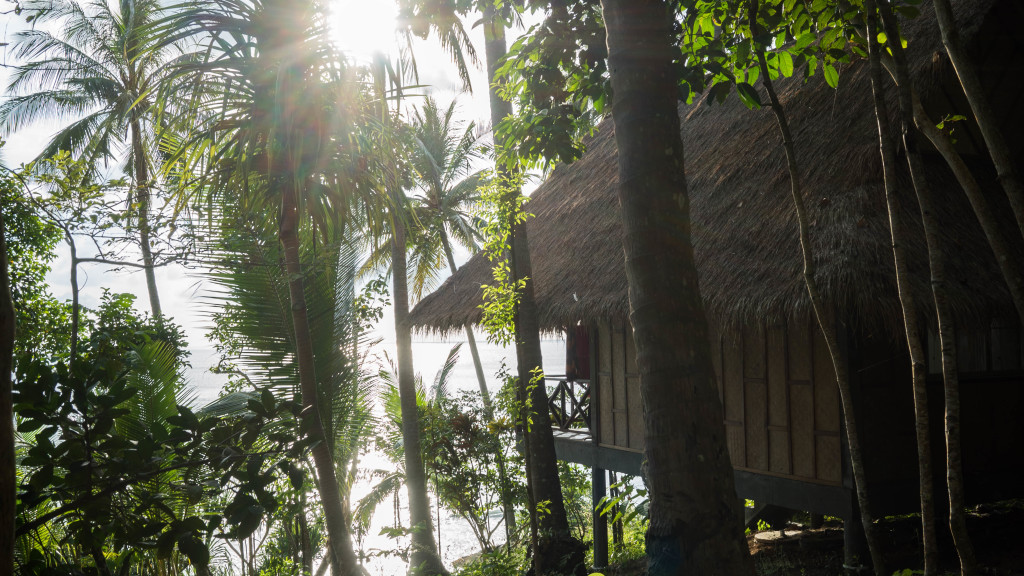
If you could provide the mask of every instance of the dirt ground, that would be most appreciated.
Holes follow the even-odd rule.
[[[788,524],[785,538],[757,538],[755,534],[749,534],[748,540],[759,576],[843,576],[843,530],[840,522],[827,522],[821,529],[806,529],[795,523]],[[982,567],[981,574],[988,576],[1024,576],[1024,500],[977,507],[971,510],[968,520],[968,528],[974,544],[977,557]],[[910,569],[917,575],[922,566],[919,535],[919,518],[914,516],[887,519],[881,522],[884,551],[890,574]],[[941,567],[947,574],[959,574],[959,566],[951,540],[940,538]],[[604,572],[621,576],[641,576],[645,571],[645,563],[641,560]],[[770,536],[777,536],[776,532],[769,532]]]

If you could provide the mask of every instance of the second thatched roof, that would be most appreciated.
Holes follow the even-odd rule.
[[[694,245],[701,290],[710,318],[720,324],[780,321],[809,314],[788,171],[775,118],[769,109],[750,111],[732,97],[726,104],[710,106],[701,101],[681,110]],[[805,84],[799,78],[779,83],[780,96],[790,118],[812,227],[811,234],[821,292],[842,317],[855,323],[881,321],[895,330],[900,321],[878,143],[866,62],[856,62],[842,69],[838,90],[829,89],[819,75]],[[525,206],[534,216],[528,222],[535,292],[542,327],[550,330],[609,317],[626,317],[629,310],[617,194],[618,168],[613,124],[607,119],[588,143],[586,154],[576,163],[556,169]],[[929,156],[927,180],[940,200],[953,302],[959,319],[982,324],[992,317],[1013,313],[1010,299],[991,252],[959,186],[937,156]],[[412,322],[423,331],[450,332],[480,320],[481,285],[491,282],[489,263],[479,254],[413,309]],[[920,17],[905,27],[916,82],[927,101],[947,102],[950,73],[928,5]],[[925,246],[913,193],[902,193],[913,289],[924,312],[930,299]],[[954,4],[966,38],[991,35],[991,25],[1013,0],[963,0]],[[988,196],[1005,215],[1005,199],[988,166],[979,162],[977,173],[992,192]],[[1018,262],[1024,262],[1024,249],[1019,241],[1013,244]]]

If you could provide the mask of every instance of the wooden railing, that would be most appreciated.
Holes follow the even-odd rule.
[[[563,430],[590,431],[590,404],[591,384],[589,380],[578,379],[574,380],[567,380],[563,377],[549,377],[545,379],[547,384],[555,383],[554,389],[548,387],[549,409],[553,426]]]

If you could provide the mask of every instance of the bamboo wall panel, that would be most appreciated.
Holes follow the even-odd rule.
[[[722,344],[721,337],[715,329],[709,327],[709,341],[711,345],[712,362],[716,383],[719,393],[720,399],[724,405],[723,394],[724,389],[723,382],[722,359]]]
[[[764,380],[747,379],[745,383],[745,397],[746,417],[745,421],[746,467],[758,470],[768,470],[769,445],[768,440],[767,417],[767,387]]]
[[[614,430],[614,445],[622,447],[629,447],[629,438],[628,389],[626,379],[626,352],[624,342],[624,329],[620,323],[613,324],[612,335],[612,370],[614,403],[613,408]]]
[[[740,335],[735,332],[724,334],[722,352],[723,388],[727,441],[733,467],[746,467],[746,446],[744,424],[743,353]]]
[[[725,420],[742,424],[744,420],[743,383],[743,357],[740,340],[735,333],[724,334],[723,343],[723,376]]]
[[[766,332],[766,365],[768,408],[769,471],[779,474],[790,474],[790,447],[789,402],[786,361],[787,359],[786,332],[783,326],[770,326]]]
[[[769,471],[778,474],[788,475],[792,473],[790,458],[791,445],[790,444],[790,432],[788,428],[783,430],[768,430],[770,462],[769,460]]]
[[[825,341],[816,325],[813,329],[814,338],[813,347],[813,354],[814,418],[814,427],[815,431],[839,432],[840,428],[840,417],[838,391],[833,363]]]
[[[599,407],[600,411],[599,422],[600,428],[598,438],[598,444],[614,444],[614,431],[613,404],[614,400],[612,370],[612,334],[610,322],[601,322],[598,331],[598,347]]]
[[[815,462],[816,464],[816,477],[820,480],[838,483],[842,481],[842,453],[840,435],[838,433],[826,435],[820,434],[815,438],[816,444]]]
[[[640,382],[636,359],[636,349],[631,329],[627,326],[624,337],[625,353],[625,383],[628,391],[629,441],[629,447],[638,450],[643,450],[645,442],[645,424],[643,414],[643,406],[640,388]]]
[[[762,379],[766,377],[765,339],[765,335],[762,327],[757,326],[753,327],[748,327],[743,330],[743,374],[745,379]]]
[[[1021,343],[1020,332],[1015,324],[1010,322],[996,322],[992,324],[991,335],[991,367],[994,371],[1017,370],[1021,368]]]
[[[957,331],[957,361],[960,372],[982,372],[988,370],[988,342],[989,330],[961,329]]]
[[[742,342],[743,354],[744,394],[744,418],[746,453],[746,468],[758,470],[767,470],[769,457],[768,428],[768,404],[766,344],[765,336],[762,326],[744,328]]]
[[[789,373],[787,378],[791,381],[810,381],[812,377],[811,350],[812,349],[809,330],[806,324],[791,323],[787,332]]]
[[[726,437],[728,450],[733,467],[738,467],[742,468],[746,466],[745,441],[744,427],[740,424],[731,422],[726,422]]]
[[[797,476],[812,478],[816,477],[814,428],[813,418],[814,408],[813,387],[809,384],[796,384],[790,386],[791,409],[793,414],[791,435],[793,466],[793,474]]]
[[[767,370],[769,405],[769,418],[768,425],[773,426],[783,426],[789,428],[789,411],[787,389],[785,331],[780,327],[770,327],[767,332]]]

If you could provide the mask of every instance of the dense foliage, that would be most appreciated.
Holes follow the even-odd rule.
[[[38,159],[16,171],[0,171],[0,201],[9,280],[17,330],[9,360],[13,382],[13,436],[0,439],[16,449],[11,471],[18,505],[0,520],[16,537],[14,559],[0,559],[0,575],[273,574],[356,576],[374,556],[400,556],[424,574],[446,574],[432,534],[427,486],[438,505],[465,520],[482,552],[464,574],[582,573],[575,544],[592,540],[590,478],[582,470],[535,451],[537,426],[547,420],[542,375],[521,331],[530,278],[520,272],[529,204],[521,193],[528,169],[575,161],[584,153],[585,137],[611,112],[621,139],[623,211],[633,214],[626,241],[633,299],[668,294],[633,315],[644,358],[669,357],[665,310],[689,297],[688,360],[704,358],[706,325],[698,293],[642,281],[692,262],[692,250],[665,266],[657,251],[689,235],[682,148],[675,119],[680,103],[720,104],[733,93],[749,108],[772,107],[791,153],[784,111],[774,95],[773,82],[820,75],[831,89],[841,85],[844,66],[869,56],[898,80],[904,139],[915,122],[939,149],[950,135],[913,108],[896,14],[917,18],[917,1],[803,0],[560,0],[400,0],[400,23],[408,39],[438,37],[466,87],[479,58],[470,33],[484,27],[492,97],[491,146],[475,123],[459,123],[456,106],[413,97],[415,56],[351,63],[330,40],[327,1],[22,0],[12,10],[28,24],[9,48],[16,62],[0,112],[0,128],[18,131],[43,118],[64,123]],[[414,381],[408,306],[456,268],[456,252],[485,250],[494,280],[484,287],[483,320],[490,342],[518,346],[520,381],[502,371],[493,403],[477,360],[481,393],[451,392],[457,346],[429,388]],[[700,520],[713,538],[682,530],[693,518],[665,517],[666,474],[653,464],[650,493],[627,479],[598,507],[615,525],[619,559],[636,554],[644,530],[653,568],[679,550],[698,549],[704,566],[748,566],[721,543],[736,521],[724,504]],[[200,406],[184,374],[192,366],[184,331],[160,305],[155,269],[189,259],[212,289],[206,304],[224,388],[215,402]],[[141,270],[147,279],[150,315],[107,274],[98,298],[83,304],[80,265]],[[373,512],[390,499],[395,505],[394,550],[368,550]],[[1011,204],[1020,197],[1019,185],[981,111],[978,118]],[[399,367],[389,369],[372,337],[393,306]],[[639,381],[675,401],[682,387],[658,378],[674,369],[651,370]],[[667,198],[659,207],[633,205],[629,186]],[[682,437],[676,422],[647,421],[670,445]],[[506,47],[504,34],[525,17],[538,22]],[[733,486],[724,480],[701,485],[728,501]],[[405,487],[414,519],[404,527],[398,496]],[[955,369],[946,375],[947,406],[956,409]],[[368,471],[371,451],[386,455],[392,467]],[[969,542],[957,537],[965,574],[972,570]],[[796,209],[802,213],[795,158],[789,155]],[[633,39],[642,12],[655,35]],[[813,255],[806,251],[808,288],[814,297]],[[658,56],[633,62],[639,44]],[[877,80],[879,126],[887,109]],[[947,469],[956,502],[957,461]],[[942,29],[948,50],[957,51],[948,27]],[[626,133],[640,124],[652,128],[633,138]],[[494,173],[478,169],[484,160],[496,161]],[[358,484],[373,484],[358,501]]]

